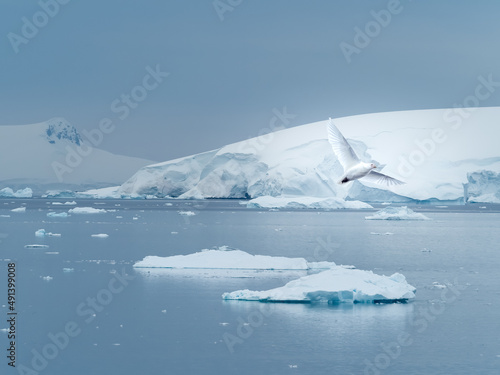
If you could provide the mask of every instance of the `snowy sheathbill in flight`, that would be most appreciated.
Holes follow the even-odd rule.
[[[357,156],[349,144],[330,118],[328,126],[328,139],[338,160],[344,169],[344,173],[338,183],[343,184],[354,180],[361,179],[365,181],[382,185],[387,187],[404,184],[404,182],[375,171],[376,165],[372,163],[366,163],[361,161]]]

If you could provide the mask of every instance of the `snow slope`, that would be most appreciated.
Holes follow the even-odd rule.
[[[0,187],[23,188],[29,186],[39,193],[45,191],[44,187],[49,186],[53,188],[66,186],[72,188],[79,185],[92,186],[98,187],[121,183],[138,169],[152,162],[148,160],[117,155],[93,147],[90,141],[78,133],[75,127],[63,118],[54,118],[45,122],[29,125],[10,125],[0,126],[0,183]],[[60,173],[60,179],[54,169],[55,162],[70,169],[72,171]],[[84,155],[79,161],[78,156],[68,159],[69,150],[77,155],[80,150]]]
[[[341,187],[335,182],[342,173],[342,169],[328,143],[326,130],[327,120],[282,130],[249,140],[228,145],[216,150],[144,167],[120,186],[119,193],[123,195],[154,195],[159,197],[204,198],[254,198],[262,196],[283,196],[336,197],[342,199],[376,202],[394,201],[404,203],[415,201],[434,200],[464,202],[464,185],[467,181],[467,174],[479,170],[500,171],[500,149],[498,145],[500,130],[496,123],[500,115],[500,107],[489,108],[421,110],[370,114],[340,118],[334,121],[362,160],[380,165],[384,173],[407,182],[406,185],[394,187],[390,190],[382,190],[368,183],[364,185],[357,181]]]

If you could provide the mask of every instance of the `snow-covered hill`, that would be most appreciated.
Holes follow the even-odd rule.
[[[421,110],[370,114],[340,118],[335,121],[360,158],[380,165],[384,173],[405,181],[406,185],[393,187],[390,191],[378,189],[376,185],[362,184],[358,181],[343,187],[336,183],[343,170],[328,144],[326,130],[327,120],[287,129],[223,147],[212,151],[143,167],[120,187],[119,193],[125,195],[135,194],[189,198],[236,198],[285,195],[344,198],[375,202],[380,201],[394,201],[405,202],[416,200],[464,201],[464,188],[468,173],[484,170],[500,173],[500,128],[497,124],[500,117],[500,107],[483,108]]]
[[[0,187],[23,188],[28,186],[43,193],[47,187],[54,188],[78,188],[82,186],[94,187],[120,184],[138,169],[152,162],[148,160],[117,155],[99,149],[93,146],[91,141],[80,134],[69,122],[62,118],[54,118],[45,122],[28,125],[12,125],[0,126]]]

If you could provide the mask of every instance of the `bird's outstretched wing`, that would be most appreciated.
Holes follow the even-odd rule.
[[[405,183],[401,181],[383,174],[375,171],[372,171],[360,179],[362,180],[360,181],[365,181],[378,184],[380,185],[389,186],[394,186],[401,185],[405,184]]]
[[[330,117],[328,127],[328,140],[332,147],[334,152],[345,171],[354,165],[358,164],[360,161],[354,151],[339,130],[334,124],[332,119]]]

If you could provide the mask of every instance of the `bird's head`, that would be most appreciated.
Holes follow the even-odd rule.
[[[377,167],[373,162],[372,164],[371,162],[370,167],[373,169],[377,168]]]

